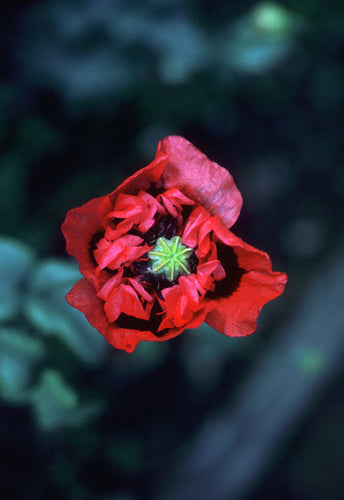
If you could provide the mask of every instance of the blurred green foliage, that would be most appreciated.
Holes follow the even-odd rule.
[[[151,499],[159,478],[183,446],[218,409],[229,404],[282,325],[294,313],[306,283],[341,244],[344,182],[343,164],[344,44],[344,5],[340,0],[330,2],[290,0],[283,2],[179,0],[49,0],[45,2],[22,0],[6,4],[0,20],[1,81],[0,86],[0,206],[1,210],[0,269],[0,393],[3,410],[0,415],[0,437],[4,460],[0,465],[0,487],[8,498],[125,499]],[[287,294],[263,311],[255,337],[229,340],[205,325],[170,342],[140,344],[132,355],[114,351],[77,311],[67,305],[63,297],[80,277],[75,263],[67,259],[60,227],[68,209],[112,190],[125,177],[152,160],[158,140],[169,134],[182,134],[205,153],[231,171],[244,197],[244,209],[233,230],[249,243],[270,252],[275,268],[288,271],[290,280]],[[322,421],[333,447],[325,447],[330,457],[337,457],[339,445],[344,443],[344,428],[329,429],[336,409],[343,416],[340,373],[325,415],[318,408],[309,408],[312,431],[297,443],[283,434],[285,446],[254,492],[254,498],[281,498],[281,481],[285,498],[334,499],[342,484],[339,472],[335,478],[336,489],[329,484],[332,462],[317,461],[316,479],[302,457],[322,456],[323,439],[313,440]],[[309,377],[321,376],[330,367],[317,347],[296,352],[293,366]],[[25,459],[26,467],[20,481],[14,472]]]
[[[97,405],[80,406],[78,396],[65,382],[58,371],[50,369],[46,369],[43,373],[39,383],[34,387],[29,396],[29,400],[33,407],[39,424],[42,430],[53,430],[62,426],[80,426],[97,412]]]
[[[32,371],[35,365],[42,356],[44,352],[43,344],[37,339],[31,338],[27,331],[22,331],[7,327],[2,327],[0,330],[1,355],[0,360],[0,393],[3,397],[11,402],[26,402],[26,390],[30,383],[32,378]]]
[[[105,341],[99,336],[94,334],[94,330],[82,315],[68,305],[65,299],[66,292],[82,277],[74,264],[56,260],[47,260],[37,266],[30,285],[29,294],[25,307],[25,317],[44,335],[56,335],[84,362],[92,364],[101,362],[104,356]]]
[[[66,293],[81,276],[74,264],[62,260],[52,259],[38,263],[29,247],[15,240],[3,237],[0,241],[0,273],[1,277],[0,316],[0,395],[10,403],[31,405],[34,410],[38,423],[43,430],[52,430],[59,427],[79,425],[94,415],[97,405],[93,403],[85,406],[79,406],[78,395],[64,381],[60,373],[56,370],[49,368],[52,347],[43,337],[54,335],[61,344],[60,349],[64,346],[75,354],[82,362],[92,365],[104,360],[105,340],[100,336],[95,334],[94,330],[79,312],[69,307],[64,298]]]

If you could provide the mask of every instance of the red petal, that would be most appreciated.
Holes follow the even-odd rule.
[[[196,252],[197,258],[202,258],[206,256],[210,250],[211,246],[210,234],[213,229],[213,219],[207,211],[202,207],[197,207],[190,215],[186,222],[182,237],[183,243],[192,248],[198,247]]]
[[[128,280],[133,287],[136,291],[142,298],[148,302],[150,302],[154,299],[153,298],[138,281],[137,279],[133,278],[128,278]]]
[[[137,236],[131,235],[125,235],[111,243],[105,248],[98,248],[94,253],[95,258],[99,264],[96,273],[99,273],[99,271],[108,267],[114,270],[119,268],[124,263],[132,261],[145,254],[150,248],[148,245],[139,246],[143,241],[143,239]]]
[[[156,199],[147,193],[140,191],[137,196],[120,193],[117,198],[114,208],[114,210],[109,213],[106,218],[130,218],[134,219],[136,225],[143,218],[142,216],[147,214],[150,217],[154,216],[157,210],[162,211],[162,208],[156,200]],[[145,214],[141,213],[145,211]]]
[[[118,349],[122,349],[128,352],[132,352],[141,341],[151,341],[162,342],[170,339],[175,337],[181,333],[185,328],[173,328],[171,329],[161,337],[158,337],[149,331],[134,330],[130,329],[118,328],[113,328],[106,337],[108,342]]]
[[[114,328],[109,323],[104,312],[104,302],[96,296],[96,292],[93,286],[87,279],[84,278],[77,282],[67,295],[66,299],[69,304],[85,314],[86,317],[90,324],[106,337],[109,335]]]
[[[182,332],[185,328],[172,328],[161,337],[158,337],[148,330],[147,331],[119,328],[114,324],[109,323],[104,312],[104,302],[96,296],[94,287],[86,279],[82,279],[74,285],[72,289],[68,294],[66,298],[69,304],[84,313],[89,323],[101,333],[106,338],[107,342],[114,346],[115,348],[124,350],[131,353],[141,341],[165,341],[175,337]]]
[[[216,271],[217,273],[217,277],[222,276],[222,271],[224,272],[223,268],[219,260],[214,260],[208,261],[201,264],[197,266],[197,278],[199,283],[203,287],[208,291],[212,284],[215,279]]]
[[[165,328],[197,328],[204,320],[206,312],[206,302],[194,300],[195,296],[190,294],[190,290],[188,290],[188,284],[183,283],[184,289],[179,285],[175,285],[169,288],[165,288],[162,292],[164,300],[160,302],[164,310],[165,316],[160,325],[158,330],[162,330]],[[188,293],[184,293],[185,290]]]
[[[161,198],[164,205],[171,216],[177,218],[180,213],[181,213],[182,209],[182,205],[194,205],[195,202],[184,195],[178,188],[172,188],[167,190],[163,193],[158,196],[159,202]]]
[[[205,320],[210,326],[223,333],[230,336],[244,336],[253,333],[256,329],[257,325],[256,323],[259,312],[266,303],[280,295],[284,290],[287,279],[286,273],[272,272],[271,262],[269,257],[266,253],[248,245],[231,233],[229,233],[232,247],[238,258],[238,263],[241,268],[246,270],[241,279],[237,290],[229,297],[215,300],[212,304],[212,309],[207,315]]]
[[[123,274],[123,268],[122,268],[111,278],[107,280],[105,284],[102,287],[97,293],[97,297],[101,298],[102,300],[106,301],[112,292],[114,288],[119,286],[122,280]]]
[[[102,222],[104,216],[108,213],[112,206],[110,199],[107,195],[103,197],[97,198],[91,200],[79,208],[72,209],[68,212],[65,220],[62,226],[62,231],[65,237],[67,245],[66,246],[67,252],[78,260],[80,272],[96,286],[97,281],[94,275],[96,266],[91,258],[89,250],[92,239],[97,232],[103,231]]]
[[[114,209],[104,218],[103,224],[106,229],[105,237],[112,240],[116,239],[127,232],[135,225],[142,232],[147,232],[155,222],[154,216],[157,211],[162,213],[166,213],[163,208],[154,197],[145,192],[141,191],[136,195],[131,195],[119,193],[115,203]],[[118,223],[118,221],[114,222],[114,219],[119,219],[117,218],[124,219]]]
[[[129,285],[122,284],[119,288],[115,289],[106,302],[104,308],[105,314],[110,322],[114,322],[119,316],[122,313],[141,319],[147,320],[149,319],[151,307],[149,306],[144,308],[135,290]]]
[[[200,299],[200,295],[203,296],[206,290],[203,289],[194,274],[187,276],[181,276],[178,281],[180,287],[183,294],[188,297],[189,301],[194,304],[199,304]]]
[[[227,170],[210,160],[200,151],[184,138],[177,136],[170,136],[159,142],[157,153],[162,152],[168,154],[168,161],[163,176],[165,188],[177,187],[187,196],[194,200],[200,205],[204,207],[212,215],[218,214],[225,226],[230,227],[234,224],[238,217],[242,206],[242,197],[236,186],[232,177]]]
[[[187,220],[183,231],[182,240],[183,243],[192,248],[195,248],[198,244],[198,239],[199,229],[202,224],[206,221],[208,217],[205,210],[201,207],[197,207],[190,215]]]

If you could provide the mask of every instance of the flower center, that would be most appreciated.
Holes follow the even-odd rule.
[[[169,281],[173,281],[180,275],[187,275],[191,273],[188,260],[194,249],[188,247],[181,242],[181,238],[179,236],[175,236],[169,240],[163,237],[158,238],[155,247],[147,254],[151,260],[151,269],[153,273],[160,274],[164,274]]]

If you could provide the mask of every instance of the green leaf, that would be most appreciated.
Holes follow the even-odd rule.
[[[19,309],[21,301],[19,295],[9,288],[7,289],[0,283],[0,321],[3,322],[13,319],[16,315]]]
[[[0,328],[0,394],[7,400],[13,402],[25,402],[27,395],[26,390],[31,382],[34,364],[41,358],[44,352],[43,344],[40,340],[30,337],[28,333],[11,328]]]
[[[42,430],[47,431],[51,431],[63,427],[82,425],[99,411],[99,404],[93,404],[80,406],[78,395],[63,379],[58,371],[51,369],[47,369],[43,373],[37,386],[32,390],[30,398],[38,423]]]
[[[32,290],[38,293],[46,292],[50,293],[52,289],[55,289],[61,287],[62,291],[68,291],[71,286],[82,277],[77,267],[74,263],[60,259],[50,259],[45,261],[36,268],[34,275],[31,281],[31,286]]]
[[[14,239],[2,237],[0,240],[0,321],[7,321],[15,318],[22,301],[24,287],[27,281],[28,275],[33,265],[34,259],[34,255],[31,249],[24,244]]]
[[[105,354],[106,341],[88,322],[82,313],[71,307],[65,300],[65,295],[78,280],[82,277],[74,264],[61,260],[50,259],[44,262],[38,266],[32,279],[31,283],[30,296],[25,306],[25,313],[28,320],[44,335],[55,335],[59,338],[81,359],[86,363],[93,364],[100,362]]]
[[[245,15],[234,24],[230,26],[228,32],[221,41],[220,53],[221,51],[224,66],[231,68],[243,73],[254,74],[259,74],[268,71],[285,60],[286,56],[295,48],[295,36],[302,26],[302,24],[295,14],[272,2],[264,2],[256,5],[252,11]]]
[[[264,33],[268,33],[272,35],[283,35],[291,33],[295,31],[298,24],[296,15],[278,4],[271,2],[263,2],[256,5],[251,13],[251,21],[256,29]]]

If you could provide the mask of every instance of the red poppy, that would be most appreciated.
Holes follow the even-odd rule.
[[[229,172],[210,160],[184,138],[173,136],[164,139],[159,143],[154,161],[124,181],[116,190],[105,196],[91,200],[81,207],[69,211],[62,227],[67,243],[67,251],[78,260],[80,271],[84,276],[67,295],[67,301],[85,314],[88,320],[114,347],[132,352],[140,341],[163,341],[176,336],[186,328],[197,328],[203,321],[227,336],[244,336],[255,332],[257,316],[263,305],[283,292],[287,279],[286,274],[272,271],[268,254],[245,243],[228,230],[238,218],[242,203],[242,198]]]

